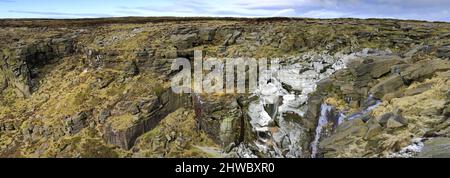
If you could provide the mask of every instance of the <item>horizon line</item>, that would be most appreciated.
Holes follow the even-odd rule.
[[[450,23],[450,21],[429,20],[417,19],[400,18],[396,18],[382,17],[384,18],[372,17],[365,18],[357,17],[340,17],[332,18],[334,17],[326,18],[303,17],[295,16],[257,16],[253,17],[245,16],[106,16],[104,17],[80,17],[58,18],[46,18],[24,17],[20,18],[10,17],[0,17],[0,20],[85,20],[108,19],[131,18],[170,18],[191,19],[195,20],[197,18],[223,19],[229,19],[234,20],[232,19],[240,20],[249,19],[247,20],[256,19],[286,19],[299,20],[303,19],[308,20],[306,19],[317,20],[337,20],[341,19],[368,20],[385,20],[408,21],[426,22],[433,23]]]

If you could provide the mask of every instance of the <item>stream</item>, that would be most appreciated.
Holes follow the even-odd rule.
[[[318,82],[330,76],[338,70],[346,68],[346,64],[350,59],[355,58],[355,55],[339,55],[333,56],[322,54],[317,54],[309,53],[300,57],[287,58],[287,64],[280,61],[280,69],[276,69],[270,68],[266,71],[261,72],[260,76],[265,82],[261,82],[258,90],[253,93],[258,99],[250,103],[248,114],[251,119],[252,130],[257,133],[257,139],[254,143],[260,152],[271,157],[279,157],[296,158],[301,157],[302,151],[301,145],[302,137],[305,135],[306,131],[299,123],[292,120],[303,118],[307,110],[306,106],[309,94],[315,91]]]
[[[298,120],[303,118],[308,109],[307,107],[308,95],[315,91],[318,82],[331,76],[337,71],[347,68],[347,63],[351,60],[363,57],[377,55],[377,53],[368,53],[366,49],[356,53],[346,54],[338,53],[331,55],[324,53],[308,52],[300,56],[295,56],[284,58],[284,60],[276,59],[279,63],[279,69],[270,67],[265,71],[259,71],[260,82],[258,88],[250,98],[256,97],[257,99],[250,102],[247,113],[250,118],[250,123],[257,138],[254,143],[250,143],[252,148],[256,148],[258,152],[268,157],[281,158],[315,157],[317,153],[317,147],[323,127],[329,120],[326,115],[331,110],[331,106],[323,105],[321,114],[313,143],[311,148],[313,153],[312,155],[302,155],[303,151],[301,146],[304,142],[302,139],[307,137],[309,130],[303,127]],[[369,112],[380,104],[378,101],[363,110],[348,117],[341,113],[339,114],[338,123],[356,118]],[[248,158],[249,152],[247,146],[242,146],[236,151],[244,153]]]
[[[335,108],[326,104],[322,104],[321,107],[321,112],[319,117],[318,124],[316,128],[314,141],[311,144],[311,149],[312,151],[311,158],[315,158],[317,155],[318,151],[318,147],[321,137],[323,128],[327,125],[330,121],[337,120],[337,125],[339,125],[346,121],[349,121],[354,119],[359,118],[369,113],[376,108],[381,104],[381,101],[376,99],[371,95],[366,100],[364,103],[368,103],[368,105],[360,111],[352,114],[347,117],[343,112],[338,112],[337,114],[333,114],[332,112]]]

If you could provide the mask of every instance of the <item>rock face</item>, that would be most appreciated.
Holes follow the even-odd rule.
[[[351,136],[361,137],[365,136],[368,130],[364,123],[361,119],[355,119],[350,121],[346,122],[338,127],[336,130],[336,134],[334,134],[330,137],[326,139],[325,139],[320,143],[320,147],[324,148],[325,149],[338,149],[331,146],[338,142],[343,141],[345,142],[345,138]]]
[[[81,22],[53,20],[1,21],[0,38],[0,157],[226,157],[261,158],[284,157],[293,158],[326,157],[448,157],[450,99],[449,24],[412,21],[339,19],[325,20],[303,19],[192,19],[136,19],[136,23],[114,23],[117,19],[94,19]],[[249,68],[246,72],[258,73],[260,84],[256,90],[239,94],[207,93],[176,94],[170,89],[171,80],[180,70],[170,70],[174,59],[183,57],[193,62],[194,50],[201,50],[205,58],[233,58],[246,57],[269,60],[280,65],[270,64],[266,70],[254,71]]]
[[[34,68],[37,68],[50,63],[55,59],[64,57],[73,53],[74,51],[74,34],[55,39],[46,39],[42,41],[39,41],[34,44],[29,44],[10,49],[3,49],[2,59],[0,63],[1,69],[0,71],[3,76],[3,84],[2,88],[5,88],[6,80],[10,86],[15,88],[16,92],[24,97],[30,97],[32,92],[33,84],[32,79],[37,75],[33,73]]]
[[[447,61],[441,60],[434,60],[415,63],[406,68],[403,77],[410,82],[407,84],[403,83],[401,77],[395,74],[391,74],[375,82],[380,82],[372,87],[369,91],[373,93],[375,97],[383,98],[383,102],[371,108],[367,114],[354,114],[349,117],[344,117],[344,122],[335,129],[333,129],[329,135],[324,135],[322,140],[319,145],[321,156],[327,157],[413,157],[419,154],[422,150],[421,142],[414,142],[414,140],[426,137],[434,137],[444,135],[448,132],[448,118],[443,111],[445,104],[448,99],[446,95],[448,88],[448,65]],[[344,114],[347,107],[334,102],[334,106],[341,108]],[[387,95],[398,92],[391,98],[387,101]],[[394,79],[399,83],[397,86],[392,83]]]
[[[319,81],[326,78],[338,70],[345,68],[347,61],[354,59],[357,54],[345,55],[338,54],[334,56],[324,55],[309,53],[299,58],[287,59],[288,63],[280,65],[280,69],[269,69],[263,73],[264,80],[269,82],[262,82],[267,84],[260,85],[255,94],[258,98],[257,100],[250,102],[247,112],[250,118],[250,123],[257,134],[258,141],[256,145],[264,154],[273,157],[310,157],[309,143],[303,141],[311,140],[311,133],[308,131],[313,129],[313,123],[317,120],[313,103],[310,113],[308,115],[308,97],[315,89]]]
[[[449,59],[450,57],[450,46],[446,45],[448,46],[443,46],[439,48],[438,49],[437,51],[438,57],[445,59]]]
[[[148,107],[138,107],[136,112],[133,113],[138,115],[133,116],[117,117],[120,119],[114,120],[109,120],[112,122],[107,123],[104,132],[104,137],[108,144],[109,143],[118,146],[124,149],[128,149],[132,148],[137,138],[147,132],[155,128],[164,117],[181,107],[188,107],[192,105],[189,96],[175,94],[170,89],[161,94],[161,96],[157,99],[152,100],[147,103]],[[145,111],[142,114],[138,114],[140,109]]]
[[[219,98],[198,95],[194,95],[193,98],[194,109],[196,114],[196,119],[198,123],[198,129],[203,131],[209,135],[217,144],[227,147],[240,144],[240,142],[243,142],[245,137],[246,137],[245,133],[249,126],[248,120],[243,107],[245,107],[238,99],[224,98]]]
[[[356,86],[365,87],[370,82],[369,80],[373,79],[377,79],[391,72],[391,67],[398,64],[402,63],[401,59],[397,56],[389,55],[385,56],[366,57],[365,60],[361,61],[357,61],[356,63],[351,64],[358,66],[356,67],[351,69],[352,74],[358,78],[358,80]],[[359,62],[363,62],[358,64],[356,64]]]
[[[396,91],[403,86],[408,85],[413,81],[416,81],[428,77],[438,71],[445,71],[450,70],[450,62],[442,60],[435,60],[431,61],[426,61],[418,63],[408,67],[402,71],[399,72],[398,75],[394,75],[381,82],[372,88],[370,92],[378,98],[382,98],[388,93],[392,93]]]
[[[144,134],[136,141],[136,144],[133,148],[133,157],[179,157],[193,157],[197,158],[214,157],[224,157],[225,155],[221,153],[219,147],[213,143],[213,142],[207,135],[196,131],[196,123],[195,114],[192,110],[181,108],[165,117],[160,124],[151,131]]]
[[[79,113],[73,117],[69,118],[66,119],[66,128],[68,133],[71,134],[76,134],[82,130],[84,128],[88,126],[88,124],[89,114],[85,112],[80,112],[82,113]]]
[[[449,158],[450,156],[450,138],[446,138],[438,137],[440,138],[435,138],[431,140],[425,142],[425,145],[422,152],[420,153],[418,157],[425,158]]]

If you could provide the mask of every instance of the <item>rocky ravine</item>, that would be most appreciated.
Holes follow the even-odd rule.
[[[0,36],[0,157],[293,157],[298,158],[321,157],[450,157],[450,60],[450,24],[413,21],[341,19],[331,20],[297,19],[189,19],[130,19],[126,24],[122,19],[65,21],[59,20],[1,21]],[[178,57],[192,59],[194,50],[203,50],[206,57],[243,57],[266,58],[279,61],[281,67],[280,71],[260,71],[260,77],[266,77],[270,82],[260,86],[255,93],[226,95],[212,94],[174,94],[170,88],[170,78],[175,74],[170,69],[172,60]]]

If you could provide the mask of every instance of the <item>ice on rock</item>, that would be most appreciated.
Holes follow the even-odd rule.
[[[357,58],[356,54],[347,55],[339,54],[332,56],[325,54],[321,54],[309,52],[299,57],[290,57],[286,64],[280,65],[279,69],[271,68],[260,73],[260,77],[268,83],[262,82],[254,94],[260,98],[250,104],[248,114],[251,119],[250,122],[255,132],[267,132],[271,138],[259,138],[256,145],[261,152],[274,153],[273,157],[299,157],[301,153],[301,141],[300,139],[304,129],[297,122],[283,119],[285,113],[295,114],[302,118],[306,112],[306,107],[304,107],[307,103],[308,95],[316,90],[317,84],[320,80],[328,77],[338,70],[346,68],[346,63],[353,58]],[[265,111],[264,107],[268,105],[277,108],[277,113],[271,115]],[[269,129],[268,125],[273,122],[277,125],[277,129]],[[288,91],[282,85],[287,85],[296,92]]]
[[[269,115],[264,109],[263,105],[259,103],[251,103],[249,106],[249,115],[251,119],[252,117],[251,123],[255,131],[262,132],[268,131],[267,125],[273,120]]]
[[[314,158],[316,157],[318,150],[318,146],[322,132],[323,126],[327,124],[328,122],[327,114],[332,110],[332,107],[328,105],[324,104],[322,104],[321,109],[321,113],[319,119],[318,125],[316,128],[314,141],[312,142],[311,147],[312,152],[311,157]]]
[[[388,157],[393,158],[412,158],[421,152],[423,152],[422,151],[424,147],[424,140],[426,139],[420,138],[415,138],[410,141],[413,142],[409,145],[403,148],[398,152],[388,155]]]

